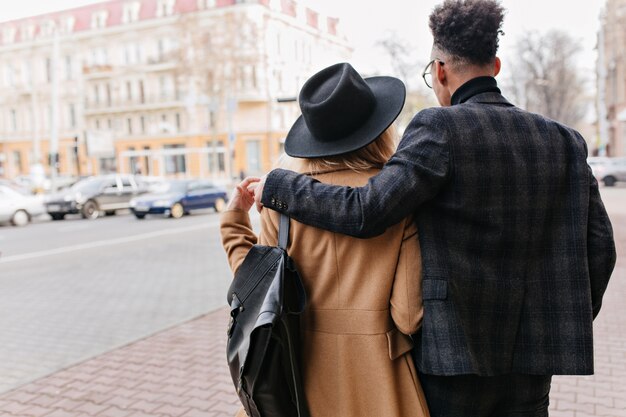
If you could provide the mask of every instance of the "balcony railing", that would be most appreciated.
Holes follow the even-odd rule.
[[[170,92],[172,93],[149,95],[142,97],[123,98],[121,99],[118,98],[106,99],[98,101],[85,99],[85,110],[101,110],[119,108],[128,108],[150,106],[165,104],[178,103],[182,101],[183,93],[181,92]]]

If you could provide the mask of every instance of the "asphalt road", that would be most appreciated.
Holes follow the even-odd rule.
[[[39,221],[22,228],[5,226],[0,229],[0,393],[63,368],[206,313],[225,304],[225,296],[231,277],[219,237],[219,216],[210,210],[177,220],[158,217],[139,220],[128,214],[108,217],[90,221],[77,217],[58,222]]]

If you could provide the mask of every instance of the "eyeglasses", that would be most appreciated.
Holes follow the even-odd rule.
[[[439,61],[440,65],[444,65],[444,62],[436,58],[435,58],[428,63],[422,73],[422,76],[427,87],[432,89],[433,82],[432,75],[432,67],[435,61]]]

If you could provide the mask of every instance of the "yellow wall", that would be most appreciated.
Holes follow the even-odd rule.
[[[285,137],[285,132],[272,133],[269,141],[267,132],[241,134],[237,136],[234,145],[234,155],[232,173],[234,177],[238,177],[242,171],[247,175],[254,175],[267,172],[274,167],[280,152],[280,140]],[[122,158],[120,153],[131,150],[143,151],[145,147],[149,147],[151,151],[163,150],[165,145],[184,145],[186,149],[195,148],[206,149],[212,141],[212,134],[197,136],[186,136],[163,138],[148,138],[116,140],[114,145],[116,156],[117,172],[130,173],[130,162],[128,157]],[[80,169],[78,173],[73,154],[74,138],[64,138],[59,140],[59,175],[81,176],[101,174],[99,158],[87,157],[84,143],[79,143],[79,155]],[[28,175],[30,165],[36,161],[31,161],[32,142],[28,141],[0,143],[0,152],[6,156],[3,162],[4,178],[10,178],[20,175]],[[187,177],[207,177],[211,174],[208,170],[208,153],[197,154],[192,153],[187,155],[186,163]],[[248,167],[247,142],[258,140],[261,159],[260,164],[261,172],[254,172]],[[148,158],[151,165],[149,171],[146,166],[146,161],[144,157],[138,157],[137,162],[143,174],[160,175],[161,171],[161,159],[157,156]],[[50,167],[48,161],[49,144],[47,140],[41,140],[42,163],[48,176],[50,173]],[[230,148],[227,135],[216,135],[216,140],[222,142],[226,148],[226,177],[228,173],[228,161]],[[18,173],[12,167],[13,151],[21,152],[22,168]]]

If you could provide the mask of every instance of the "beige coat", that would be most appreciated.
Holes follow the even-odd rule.
[[[309,302],[303,318],[303,382],[311,417],[414,417],[428,416],[425,398],[416,376],[410,352],[412,341],[406,334],[414,333],[419,327],[422,316],[421,287],[421,260],[416,228],[412,219],[406,219],[376,238],[359,239],[318,229],[292,220],[288,253],[294,260],[304,282]],[[221,234],[232,270],[236,271],[250,248],[258,240],[251,228],[247,212],[229,210],[222,215]],[[340,170],[315,176],[322,182],[341,185],[362,186],[377,170],[359,173],[348,170]],[[261,232],[257,243],[268,245],[277,245],[279,214],[266,208],[261,214]],[[238,415],[245,416],[242,409]]]

